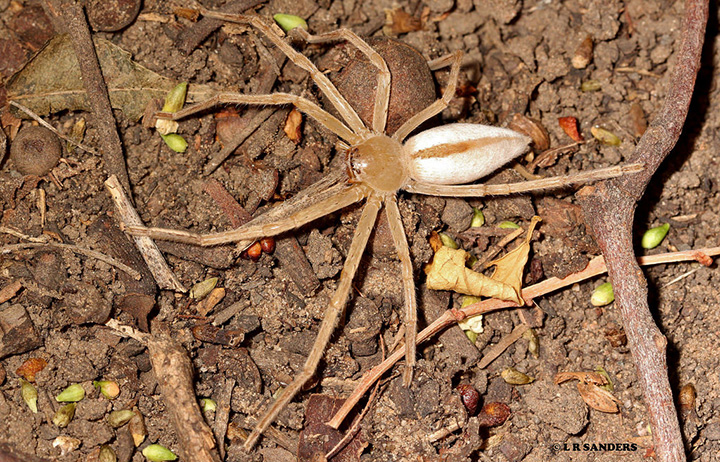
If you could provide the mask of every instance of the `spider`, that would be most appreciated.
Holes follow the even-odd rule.
[[[451,66],[449,83],[441,98],[408,119],[391,135],[385,134],[390,95],[391,75],[385,60],[353,31],[342,29],[314,36],[300,28],[293,29],[309,44],[343,40],[358,48],[377,69],[377,87],[372,115],[372,127],[367,127],[353,108],[325,75],[306,57],[285,41],[280,32],[257,15],[228,15],[202,10],[203,15],[226,21],[252,25],[283,51],[293,63],[305,70],[340,115],[342,121],[307,99],[291,94],[247,95],[224,93],[175,113],[160,115],[176,120],[221,104],[274,105],[293,105],[346,142],[346,171],[332,174],[265,214],[234,230],[204,235],[179,230],[139,227],[127,227],[130,234],[208,246],[238,241],[238,249],[246,248],[259,238],[287,232],[360,201],[365,201],[335,292],[326,310],[315,341],[302,370],[268,408],[244,444],[245,450],[250,450],[263,432],[313,375],[347,302],[353,280],[380,210],[384,209],[400,263],[404,298],[405,352],[406,365],[403,376],[404,385],[410,383],[415,362],[417,321],[415,287],[409,249],[398,206],[398,191],[438,196],[461,197],[510,194],[558,187],[618,176],[641,170],[641,165],[605,168],[564,177],[558,177],[505,185],[464,185],[489,174],[526,151],[530,142],[529,137],[507,129],[482,125],[457,123],[433,128],[406,139],[420,125],[446,108],[455,93],[463,53],[457,52],[431,62],[431,69]]]

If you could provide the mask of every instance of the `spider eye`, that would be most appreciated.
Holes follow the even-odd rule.
[[[361,176],[363,172],[367,166],[367,161],[360,156],[357,147],[351,147],[347,152],[347,164],[349,172],[352,177],[356,179]]]

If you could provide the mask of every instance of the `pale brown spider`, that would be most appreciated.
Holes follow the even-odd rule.
[[[245,449],[250,450],[263,432],[313,375],[346,304],[353,279],[380,210],[384,206],[391,233],[400,262],[405,305],[405,347],[406,367],[403,379],[409,385],[415,360],[416,302],[412,265],[396,196],[399,191],[449,197],[497,195],[551,188],[617,176],[642,169],[639,165],[601,169],[574,175],[506,185],[455,185],[480,179],[527,150],[528,137],[507,129],[469,124],[452,124],[424,131],[403,143],[408,136],[425,121],[441,112],[454,96],[463,54],[458,52],[430,63],[432,70],[451,65],[449,83],[441,99],[411,117],[391,136],[385,134],[390,92],[391,75],[385,62],[378,53],[352,31],[345,29],[315,36],[301,29],[295,29],[307,43],[344,40],[356,46],[377,69],[377,83],[371,128],[366,127],[356,112],[325,75],[306,57],[290,46],[275,29],[258,16],[227,15],[203,11],[204,16],[253,25],[286,54],[291,61],[308,72],[313,80],[341,116],[344,123],[307,99],[292,94],[246,95],[225,93],[167,116],[173,119],[179,119],[219,104],[294,105],[347,143],[347,172],[332,174],[269,212],[234,230],[204,235],[183,231],[157,228],[127,227],[131,234],[208,246],[234,242],[244,249],[261,237],[277,235],[296,228],[362,200],[366,200],[335,292],[327,308],[312,349],[301,372],[283,391],[262,417],[244,444]]]

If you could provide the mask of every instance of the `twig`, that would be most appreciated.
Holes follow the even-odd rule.
[[[478,364],[479,369],[483,369],[503,353],[507,348],[518,340],[530,327],[526,324],[517,325],[510,334],[503,337],[498,343],[494,345],[486,355],[482,358]]]
[[[5,254],[28,248],[47,247],[73,251],[104,262],[125,272],[133,278],[137,280],[141,279],[141,273],[111,257],[96,251],[69,244],[49,242],[29,242],[25,243],[13,244],[0,247],[0,254]],[[25,238],[26,236],[4,227],[0,227],[0,233],[5,233]]]
[[[216,443],[211,430],[205,422],[197,401],[193,386],[193,373],[192,364],[186,351],[179,342],[173,339],[168,332],[162,332],[151,335],[145,334],[111,319],[106,325],[145,344],[148,349],[153,370],[162,395],[170,414],[174,426],[182,460],[197,462],[220,462]],[[162,330],[159,326],[157,330]]]
[[[577,195],[589,226],[605,258],[630,348],[637,368],[649,414],[656,453],[659,461],[685,461],[684,446],[667,373],[666,350],[667,339],[656,326],[648,305],[646,281],[636,261],[633,250],[632,225],[636,205],[657,169],[677,142],[686,118],[700,64],[708,12],[708,2],[703,0],[688,0],[685,4],[685,15],[683,28],[679,35],[682,40],[677,52],[677,60],[671,76],[668,94],[663,107],[638,143],[629,163],[643,162],[647,168],[640,173],[602,182],[583,189]]]
[[[43,0],[43,7],[48,15],[55,18],[61,18],[71,37],[81,72],[88,100],[95,120],[95,124],[100,140],[101,150],[108,176],[116,176],[126,191],[131,192],[130,184],[125,162],[121,141],[118,133],[115,119],[113,115],[107,87],[104,81],[96,52],[85,16],[81,5],[75,1],[69,0]]]
[[[95,155],[99,155],[97,151],[59,132],[56,128],[44,120],[38,115],[30,109],[23,105],[11,100],[9,104],[14,106],[24,112],[33,119],[37,121],[39,124],[52,131],[55,135],[64,140],[76,146],[85,151]]]
[[[225,458],[225,447],[224,442],[228,426],[231,404],[232,393],[235,386],[235,379],[231,378],[228,378],[225,383],[217,400],[217,410],[215,414],[215,420],[213,424],[213,432],[218,443],[218,449],[221,460]]]
[[[468,306],[460,310],[447,310],[427,327],[417,334],[416,340],[418,344],[423,342],[448,327],[469,316],[486,313],[509,307],[517,307],[514,303],[493,299],[489,299]],[[594,258],[583,271],[570,275],[563,279],[553,277],[522,290],[522,298],[529,304],[537,297],[601,274],[607,271],[603,257],[599,256]],[[343,405],[327,424],[334,428],[338,428],[344,419],[374,382],[404,356],[404,350],[396,350],[387,359],[363,375],[356,388]],[[648,265],[695,260],[697,251],[709,256],[720,255],[720,247],[713,247],[687,251],[668,253],[651,256],[637,258],[639,265]]]
[[[142,255],[159,287],[165,289],[185,292],[187,291],[168,266],[167,263],[152,239],[145,237],[133,236],[134,241],[138,249]],[[105,181],[105,186],[111,195],[121,221],[126,225],[143,226],[142,221],[125,194],[117,178],[113,175]]]
[[[180,34],[175,42],[175,46],[187,56],[208,37],[213,32],[221,26],[224,22],[211,18],[204,17],[192,26],[187,28]],[[218,12],[233,14],[239,14],[262,3],[265,0],[231,0],[218,10]]]

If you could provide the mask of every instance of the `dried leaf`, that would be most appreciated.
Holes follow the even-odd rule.
[[[297,144],[301,141],[302,137],[302,120],[303,122],[302,114],[296,109],[294,109],[289,112],[284,128],[284,131],[290,140]]]
[[[90,110],[78,63],[71,41],[67,35],[57,35],[17,73],[12,77],[7,86],[8,100],[21,103],[40,115],[45,115],[65,110]],[[134,62],[130,54],[108,41],[97,38],[95,43],[100,65],[107,84],[112,107],[123,111],[129,120],[138,121],[149,101],[154,98],[163,98],[175,85],[173,81],[155,73]],[[189,94],[189,100],[203,100],[215,95],[216,91],[205,85],[193,85],[193,90]]]
[[[618,412],[618,408],[619,400],[613,396],[610,392],[592,383],[580,382],[577,385],[579,392],[583,400],[592,408],[602,412],[610,413],[614,413]]]
[[[521,301],[516,290],[510,285],[503,283],[471,270],[464,265],[469,255],[463,249],[453,249],[443,246],[437,250],[431,264],[426,267],[427,281],[427,288],[434,290],[446,290],[473,296],[484,296],[521,303]]]
[[[501,258],[490,263],[491,265],[495,265],[496,269],[491,278],[496,281],[512,287],[516,294],[515,298],[518,304],[525,304],[521,297],[522,278],[524,267],[527,262],[530,248],[530,242],[534,228],[541,219],[535,215],[532,219],[526,234],[525,242],[505,255]]]
[[[566,117],[562,117],[558,118],[558,122],[560,126],[563,130],[573,141],[579,142],[584,141],[583,136],[579,133],[578,128],[578,122],[576,118],[571,116]]]
[[[42,370],[47,366],[47,362],[42,358],[33,357],[27,359],[16,371],[16,373],[24,378],[29,382],[35,382],[35,375]]]
[[[383,29],[384,34],[391,37],[395,37],[404,33],[421,30],[422,26],[422,22],[418,19],[410,15],[401,8],[397,8],[393,9],[385,9],[386,20]]]

